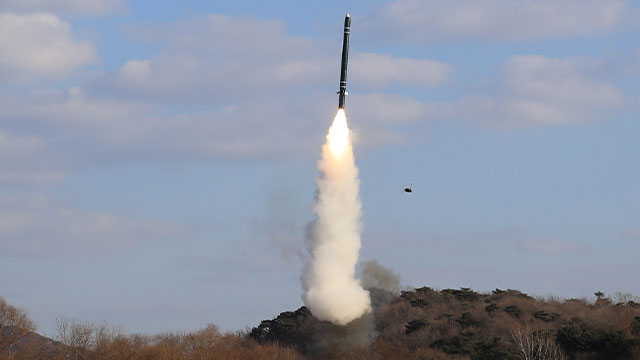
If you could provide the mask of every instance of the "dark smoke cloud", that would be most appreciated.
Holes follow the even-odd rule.
[[[375,319],[373,312],[369,312],[345,325],[338,325],[325,321],[321,322],[314,331],[313,340],[313,344],[307,350],[308,355],[318,358],[336,358],[344,350],[352,347],[365,346],[375,339],[377,335]]]
[[[394,293],[399,293],[401,289],[401,284],[400,277],[391,269],[380,264],[377,260],[373,259],[374,260],[363,261],[360,265],[362,272],[362,286],[366,289],[376,288],[388,291]]]

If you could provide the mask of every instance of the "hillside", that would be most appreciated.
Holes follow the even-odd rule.
[[[480,294],[466,288],[436,291],[426,286],[412,291],[404,291],[397,298],[381,290],[373,290],[374,298],[391,300],[377,304],[371,326],[360,326],[352,329],[340,328],[315,320],[306,308],[280,314],[276,319],[264,321],[249,334],[260,343],[277,343],[292,347],[305,354],[315,358],[434,359],[599,359],[640,359],[640,304],[630,300],[614,303],[609,299],[602,297],[592,304],[584,300],[535,299],[515,290],[495,290],[489,294]],[[535,357],[537,352],[548,352],[547,356]],[[369,342],[364,344],[358,340],[368,336]]]
[[[377,289],[370,289],[375,308],[373,313],[342,327],[316,320],[305,306],[295,311],[283,312],[274,319],[265,320],[249,331],[233,334],[221,334],[213,324],[197,332],[182,334],[166,334],[154,336],[126,335],[114,328],[94,327],[84,345],[63,340],[71,347],[47,350],[48,357],[59,359],[318,359],[463,359],[479,360],[524,359],[640,359],[640,304],[629,296],[618,296],[614,301],[599,293],[596,300],[574,299],[564,300],[553,298],[537,299],[515,290],[495,290],[490,293],[477,293],[468,288],[436,290],[425,287],[397,294]],[[87,324],[77,322],[67,324],[67,334],[87,328]],[[15,351],[13,359],[34,358],[32,348],[29,356]],[[2,354],[8,354],[6,346]]]
[[[65,345],[61,343],[33,332],[14,326],[0,327],[0,347],[3,353],[0,358],[7,357],[12,354],[18,354],[23,358],[42,358],[50,354],[63,353]]]

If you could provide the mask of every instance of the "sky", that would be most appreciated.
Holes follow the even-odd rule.
[[[343,20],[347,11],[352,15],[347,111],[360,173],[364,228],[361,260],[375,259],[398,274],[406,287],[471,288],[481,291],[510,288],[538,296],[593,297],[593,292],[640,294],[640,171],[638,166],[640,122],[640,3],[634,0],[489,0],[301,1],[0,0],[0,297],[27,310],[41,333],[54,336],[56,319],[64,316],[86,321],[107,321],[131,332],[149,333],[198,329],[211,322],[228,331],[241,330],[302,305],[300,277],[304,251],[304,228],[311,221],[320,149],[336,110]],[[413,194],[401,191],[413,183]]]

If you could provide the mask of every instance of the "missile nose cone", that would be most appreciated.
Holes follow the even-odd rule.
[[[348,14],[347,12],[346,17],[349,18],[350,16],[349,12]]]

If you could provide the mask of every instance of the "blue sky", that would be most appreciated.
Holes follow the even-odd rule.
[[[336,109],[343,16],[348,11],[353,16],[347,111],[354,134],[364,213],[362,260],[375,259],[395,271],[406,286],[497,288],[515,288],[535,295],[590,296],[596,291],[640,294],[640,243],[640,142],[640,41],[637,2],[620,0],[522,0],[259,2],[83,0],[5,0],[0,8],[0,296],[27,309],[43,333],[54,335],[56,317],[67,316],[122,325],[127,331],[148,333],[195,329],[212,322],[226,330],[242,329],[301,305],[300,268],[305,224],[310,221],[320,147]],[[413,182],[413,195],[401,190]]]

